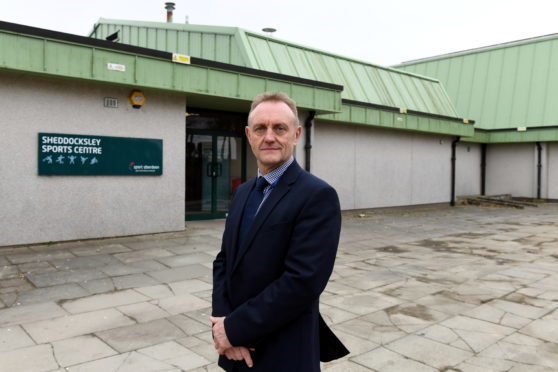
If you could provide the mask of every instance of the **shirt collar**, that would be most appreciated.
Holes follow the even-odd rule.
[[[263,176],[268,182],[271,186],[275,186],[275,185],[279,180],[289,166],[293,163],[295,157],[291,156],[290,159],[285,162],[275,169],[264,175],[262,175],[258,168],[258,177]]]

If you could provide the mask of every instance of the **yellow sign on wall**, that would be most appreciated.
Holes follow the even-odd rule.
[[[173,62],[185,64],[190,64],[190,56],[174,53],[173,52],[172,60]]]

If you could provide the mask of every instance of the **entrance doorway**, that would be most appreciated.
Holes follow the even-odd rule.
[[[204,110],[198,110],[190,108],[186,123],[186,220],[212,219],[225,217],[229,207],[231,196],[239,185],[246,180],[246,141],[243,129],[246,122],[246,115],[239,114]]]

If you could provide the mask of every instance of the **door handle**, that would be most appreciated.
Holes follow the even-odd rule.
[[[212,162],[208,162],[207,166],[206,167],[206,173],[207,177],[211,177],[215,178],[221,176],[222,172],[222,165],[219,163]]]

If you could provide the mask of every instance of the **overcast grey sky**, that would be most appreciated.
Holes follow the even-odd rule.
[[[187,15],[191,24],[234,26],[258,32],[264,27],[273,27],[277,29],[276,38],[316,48],[381,65],[391,65],[406,61],[457,51],[554,33],[558,33],[558,0],[306,0],[175,0],[176,6],[174,23],[183,23]],[[0,20],[81,35],[88,35],[99,18],[157,21],[166,21],[165,1],[151,0],[0,0]]]

